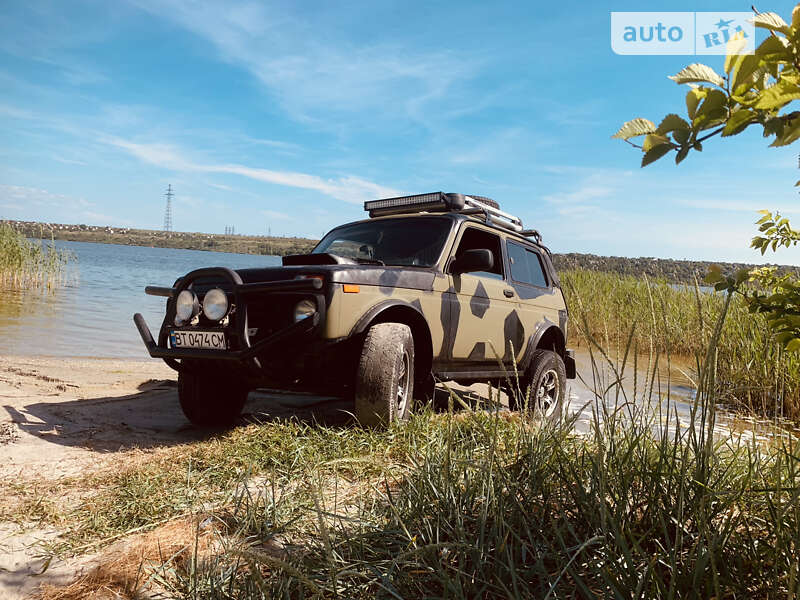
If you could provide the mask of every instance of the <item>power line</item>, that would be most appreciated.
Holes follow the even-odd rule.
[[[164,218],[164,223],[163,228],[165,232],[172,232],[172,199],[174,195],[172,191],[171,184],[169,184],[166,194],[166,206]]]

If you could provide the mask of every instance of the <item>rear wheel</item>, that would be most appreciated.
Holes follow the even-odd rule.
[[[535,351],[527,370],[520,380],[520,386],[523,397],[519,398],[515,393],[509,394],[509,407],[513,410],[526,409],[544,420],[555,422],[560,419],[563,409],[563,405],[566,393],[566,369],[562,358],[556,352],[540,349]]]
[[[414,395],[414,343],[410,328],[406,325],[397,323],[378,323],[369,329],[365,338],[357,370],[355,389],[355,415],[361,424],[368,427],[383,426],[399,421],[406,420],[410,414]]]
[[[211,374],[200,374],[188,372],[180,372],[178,380],[179,401],[184,414],[190,422],[197,426],[213,428],[231,426],[240,415],[247,398],[249,390],[243,386],[230,383],[229,379]]]

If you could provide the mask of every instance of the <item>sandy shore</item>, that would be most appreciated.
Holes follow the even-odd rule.
[[[55,539],[59,533],[56,529],[31,522],[13,522],[1,515],[18,513],[23,491],[35,490],[57,505],[68,506],[76,502],[64,490],[75,486],[58,486],[71,478],[104,472],[148,457],[177,445],[207,438],[211,434],[190,425],[180,410],[176,386],[177,374],[158,360],[77,359],[0,356],[0,545],[0,600],[25,599],[43,583],[65,584],[92,559],[91,555],[68,563],[53,561],[44,573],[41,542]],[[315,396],[275,394],[260,391],[250,395],[242,417],[276,418],[297,415],[332,420],[346,418],[343,412],[353,408],[338,399]]]
[[[177,445],[206,438],[210,433],[194,427],[186,420],[179,407],[176,385],[177,374],[161,361],[144,361],[101,359],[76,359],[0,356],[0,514],[20,505],[21,490],[38,489],[51,503],[62,504],[70,501],[59,488],[59,481],[116,468]],[[43,583],[60,583],[70,579],[92,556],[68,563],[53,562],[43,575],[37,575],[45,565],[40,542],[57,538],[58,531],[29,522],[21,523],[0,519],[0,599],[9,600],[27,597]],[[251,394],[242,420],[255,413],[272,418],[312,411],[339,413],[345,407],[341,401],[319,397],[275,395],[261,392]]]

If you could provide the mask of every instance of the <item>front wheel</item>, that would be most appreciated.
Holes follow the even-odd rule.
[[[180,404],[184,414],[191,423],[200,427],[215,428],[226,427],[232,425],[240,415],[248,396],[248,389],[240,385],[233,383],[225,377],[216,377],[212,374],[199,374],[187,372],[180,372],[178,380],[178,390]]]
[[[527,370],[520,381],[523,397],[519,398],[516,394],[509,395],[509,407],[513,410],[526,409],[546,421],[555,422],[560,419],[563,409],[563,405],[566,393],[566,370],[562,357],[553,351],[540,349],[535,351]]]
[[[392,323],[378,323],[369,329],[365,338],[357,370],[355,389],[355,415],[361,425],[371,427],[388,425],[394,422],[406,420],[410,414],[414,393],[414,340],[410,329],[406,324]]]

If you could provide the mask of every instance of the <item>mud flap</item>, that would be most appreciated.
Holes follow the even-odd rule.
[[[566,375],[567,379],[576,379],[576,363],[574,357],[574,351],[568,348],[565,353],[564,361],[565,365]]]

